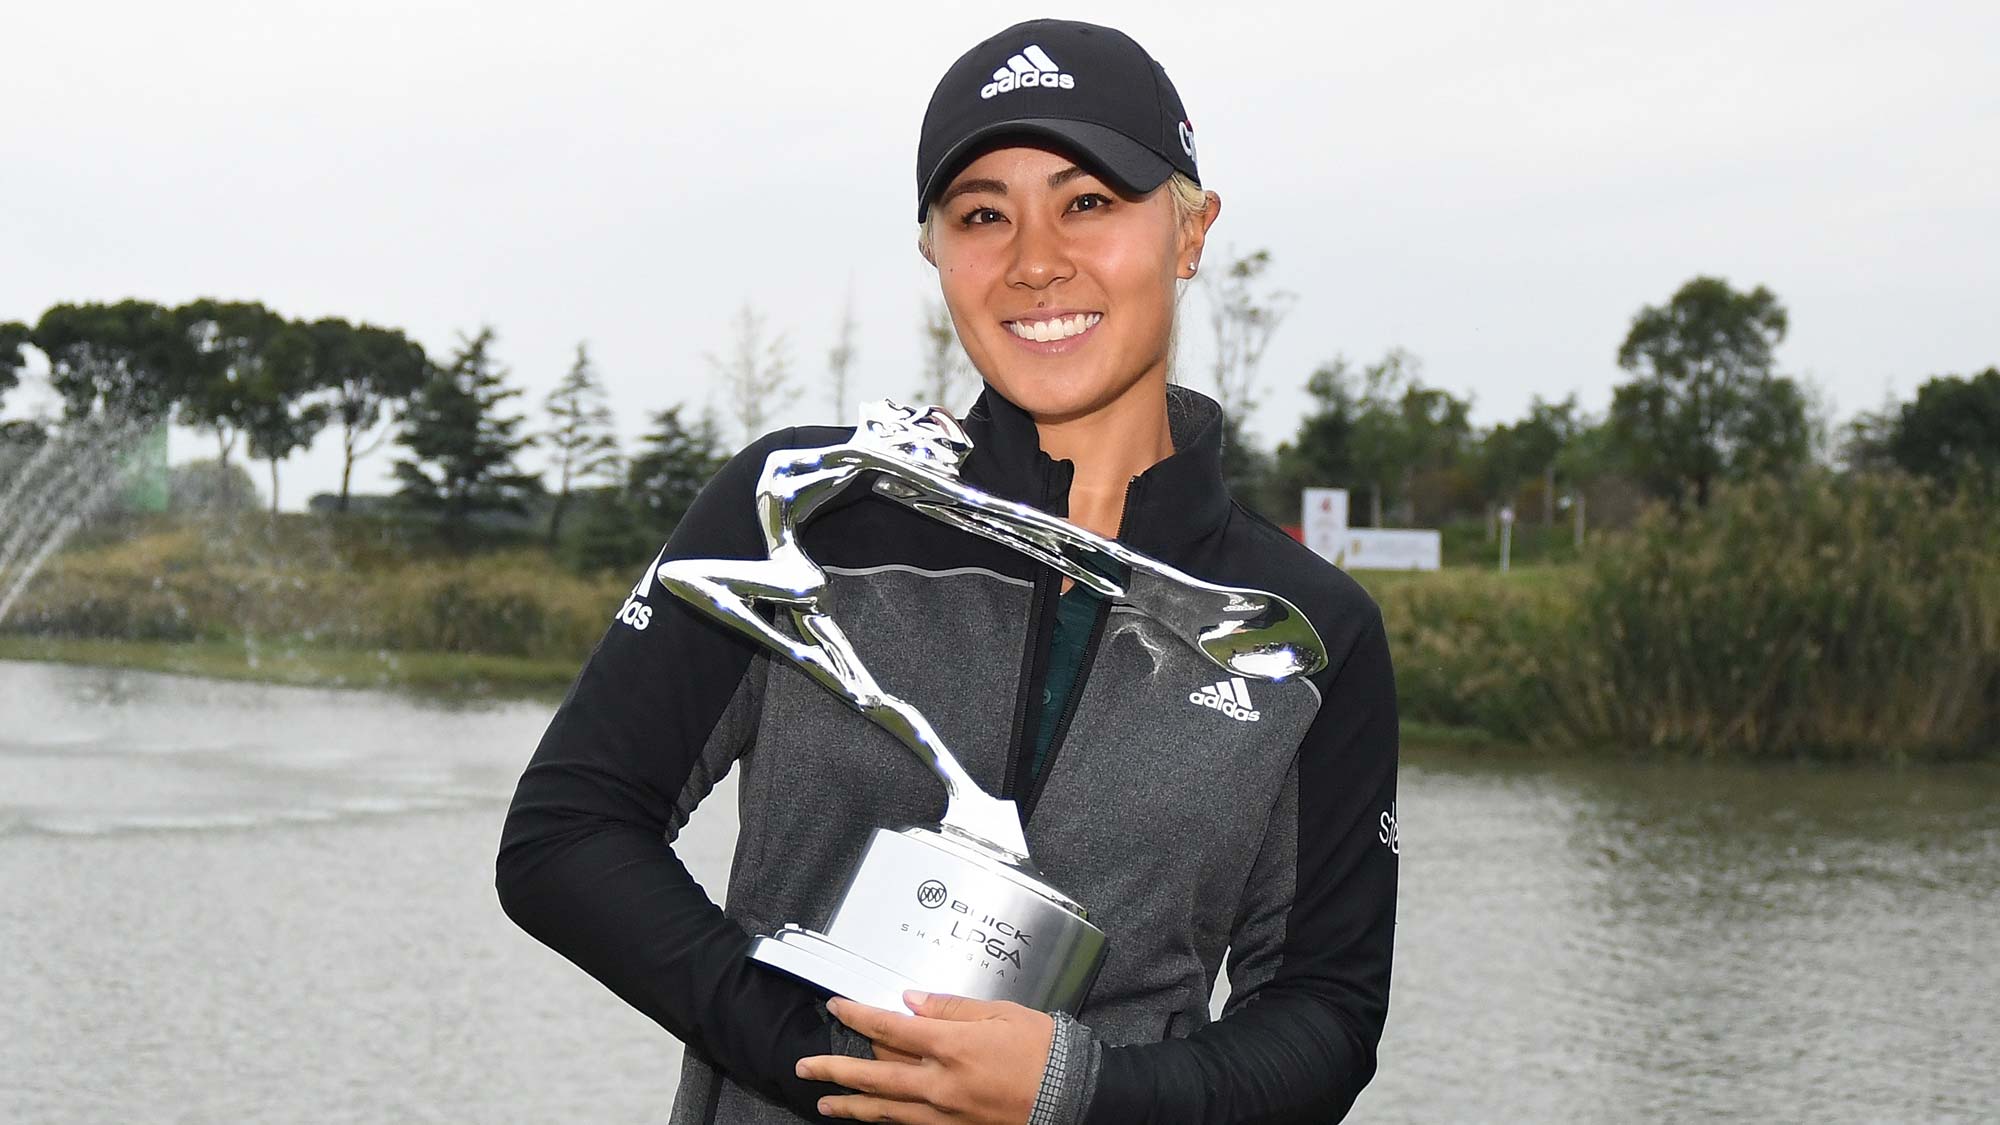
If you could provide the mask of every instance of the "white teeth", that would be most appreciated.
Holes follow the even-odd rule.
[[[1064,339],[1078,335],[1092,327],[1102,319],[1102,314],[1088,313],[1065,318],[1058,318],[1033,322],[1019,321],[1006,322],[1007,328],[1014,334],[1025,339],[1046,342]]]

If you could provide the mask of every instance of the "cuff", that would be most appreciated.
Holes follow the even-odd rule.
[[[1049,1054],[1039,1090],[1027,1125],[1076,1125],[1081,1122],[1093,1096],[1102,1049],[1091,1029],[1061,1010],[1050,1013],[1055,1024]]]

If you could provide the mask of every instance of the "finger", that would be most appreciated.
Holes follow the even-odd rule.
[[[898,1050],[923,1057],[935,1056],[935,1032],[927,1028],[923,1018],[904,1012],[895,1012],[870,1006],[844,997],[836,997],[828,1001],[828,1010],[845,1025],[878,1043],[885,1043]]]
[[[999,1017],[1018,1005],[949,994],[929,994],[914,990],[904,992],[905,1001],[917,1015],[929,1018],[965,1022]]]
[[[926,1103],[894,1100],[864,1094],[823,1097],[818,1104],[819,1113],[831,1117],[867,1121],[905,1123],[909,1125],[950,1125],[950,1120],[943,1113]]]
[[[899,1050],[884,1043],[876,1041],[871,1041],[871,1047],[874,1057],[881,1060],[905,1063],[917,1063],[922,1061],[922,1056],[912,1054]]]
[[[904,1101],[920,1101],[929,1077],[920,1064],[864,1059],[840,1055],[819,1055],[799,1059],[794,1072],[801,1078],[831,1082],[854,1090]]]

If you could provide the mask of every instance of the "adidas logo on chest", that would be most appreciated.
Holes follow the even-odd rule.
[[[1252,703],[1245,678],[1233,677],[1197,689],[1188,695],[1189,702],[1218,711],[1238,721],[1253,722],[1259,721],[1261,716]]]
[[[1025,87],[1069,89],[1074,88],[1074,77],[1062,70],[1039,45],[1030,45],[1009,58],[1007,65],[993,71],[993,80],[981,88],[980,95],[984,100]]]

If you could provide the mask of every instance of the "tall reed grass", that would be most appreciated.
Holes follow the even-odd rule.
[[[1767,479],[1725,490],[1700,514],[1654,511],[1596,555],[1575,618],[1575,655],[1550,682],[1557,717],[1547,735],[1552,741],[1603,742],[1766,758],[1812,754],[1877,758],[2000,753],[2000,513],[1968,496],[1945,496],[1920,481],[1896,475],[1814,476],[1794,481]]]
[[[1599,539],[1583,566],[1523,572],[1459,571],[1370,582],[1388,624],[1404,716],[1476,727],[1500,736],[1570,748],[1617,747],[1758,758],[1841,757],[1892,761],[1945,756],[2000,756],[2000,514],[1967,496],[1943,496],[1922,482],[1892,474],[1760,481],[1724,490],[1701,512],[1652,509],[1631,530]]]

